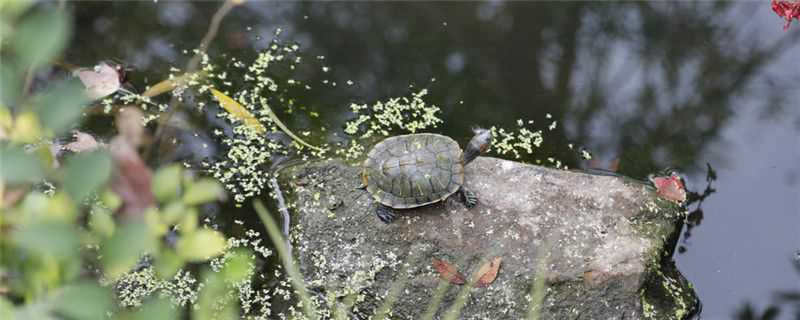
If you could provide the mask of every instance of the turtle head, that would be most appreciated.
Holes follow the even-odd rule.
[[[492,136],[491,131],[483,128],[475,127],[477,128],[473,128],[474,135],[467,146],[464,151],[463,158],[463,162],[465,165],[474,160],[478,156],[487,152],[491,144],[492,140]]]

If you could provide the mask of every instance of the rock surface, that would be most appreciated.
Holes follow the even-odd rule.
[[[318,162],[289,168],[281,174],[282,182],[290,188],[295,208],[293,236],[296,255],[307,285],[315,296],[319,309],[332,315],[363,319],[387,309],[393,319],[446,318],[450,316],[461,319],[521,319],[535,313],[541,319],[683,319],[694,309],[696,298],[690,284],[677,272],[670,258],[684,213],[679,206],[657,198],[654,189],[637,180],[552,169],[493,158],[481,157],[466,167],[466,186],[478,194],[479,204],[468,211],[454,196],[444,202],[417,209],[398,211],[398,218],[393,224],[384,224],[376,217],[370,196],[358,188],[360,168],[337,161]],[[487,260],[501,256],[502,262],[496,280],[482,289],[442,281],[431,263],[433,258],[449,262],[469,279]]]

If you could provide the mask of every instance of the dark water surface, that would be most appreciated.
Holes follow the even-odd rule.
[[[780,319],[800,318],[800,301],[781,299],[780,292],[800,294],[800,262],[795,261],[800,245],[800,24],[783,32],[783,22],[770,9],[768,1],[746,2],[605,3],[601,2],[492,2],[457,3],[255,2],[236,8],[226,17],[210,51],[212,56],[226,53],[247,61],[268,44],[277,28],[281,28],[283,41],[296,41],[313,65],[331,67],[327,73],[316,67],[297,71],[299,76],[315,86],[301,98],[311,111],[320,113],[318,123],[280,113],[292,129],[312,129],[322,123],[336,130],[347,120],[349,102],[365,103],[408,94],[410,85],[431,90],[430,101],[442,107],[445,123],[437,131],[465,141],[471,125],[514,127],[517,119],[531,119],[540,124],[548,124],[547,113],[560,122],[557,129],[546,133],[541,158],[552,156],[575,168],[584,165],[567,144],[586,147],[602,162],[620,159],[619,172],[639,178],[668,166],[677,167],[686,175],[689,188],[700,192],[707,187],[707,163],[715,170],[718,179],[711,184],[715,190],[692,217],[697,223],[681,241],[675,260],[703,301],[703,319],[750,319],[741,311],[748,305],[757,316],[772,305],[780,308]],[[184,66],[189,57],[180,52],[197,47],[219,2],[82,2],[67,4],[76,15],[76,32],[66,58],[69,63],[86,66],[114,57],[133,65],[132,82],[139,90],[164,78],[170,65]]]

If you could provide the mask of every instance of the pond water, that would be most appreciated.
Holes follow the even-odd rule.
[[[515,127],[518,118],[546,125],[555,119],[559,126],[548,131],[536,158],[555,157],[571,167],[588,166],[569,145],[587,148],[603,166],[619,158],[619,173],[640,178],[669,166],[679,168],[686,177],[688,188],[700,192],[706,189],[709,165],[716,173],[713,190],[692,217],[694,225],[680,240],[681,249],[674,256],[680,270],[693,284],[703,303],[703,319],[751,319],[741,312],[747,305],[758,315],[772,305],[780,309],[778,319],[800,318],[800,300],[781,299],[780,293],[800,294],[800,77],[800,24],[783,32],[783,21],[772,12],[767,2],[603,3],[599,2],[509,3],[495,1],[455,3],[389,3],[253,2],[234,8],[224,20],[208,52],[213,56],[224,53],[246,61],[268,45],[278,27],[284,41],[297,42],[312,67],[298,69],[296,75],[314,88],[301,94],[302,103],[320,118],[295,117],[276,107],[289,127],[301,130],[323,125],[339,133],[349,115],[349,103],[369,103],[428,87],[431,102],[441,107],[444,124],[434,130],[465,142],[473,125]],[[68,4],[75,15],[76,33],[64,60],[76,65],[90,65],[114,57],[135,67],[130,80],[139,90],[166,77],[170,66],[184,66],[190,56],[181,52],[197,47],[220,3],[201,2],[82,2]],[[188,153],[207,155],[209,151],[187,141]],[[164,155],[155,161],[169,161],[175,158]]]

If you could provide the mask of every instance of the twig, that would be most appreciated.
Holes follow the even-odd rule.
[[[207,31],[200,43],[197,51],[187,64],[185,70],[185,74],[193,73],[199,65],[211,42],[217,35],[222,19],[236,6],[244,2],[244,0],[227,0],[215,13],[212,18],[211,22]],[[177,112],[178,106],[178,98],[174,96],[170,99],[169,110],[166,114],[162,115],[159,119],[154,137],[154,143],[148,145],[144,153],[145,158],[149,158],[152,148],[160,139],[163,134],[164,128],[173,115]]]
[[[278,203],[277,209],[281,213],[283,225],[282,232],[285,238],[285,241],[288,254],[291,256],[292,252],[292,247],[291,242],[289,238],[290,224],[290,215],[287,208],[285,200],[279,185],[277,181],[277,178],[273,176],[269,181],[270,186],[275,194],[275,198]]]

